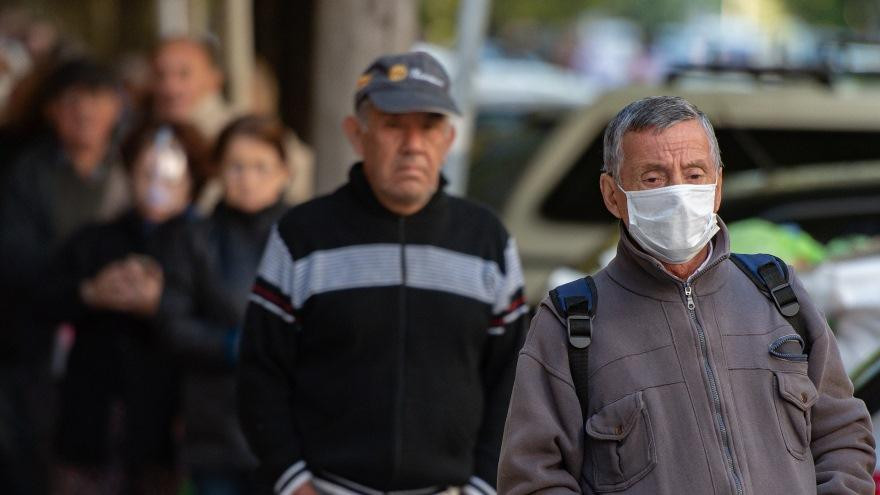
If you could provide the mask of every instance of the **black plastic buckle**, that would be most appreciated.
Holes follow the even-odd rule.
[[[796,315],[800,308],[799,302],[798,302],[793,290],[788,282],[786,282],[770,290],[770,295],[779,310],[784,316],[789,317]],[[785,290],[785,294],[776,295]],[[781,302],[780,299],[786,299],[786,302]]]
[[[585,315],[569,315],[567,319],[568,339],[570,344],[574,347],[579,349],[583,349],[587,347],[591,344],[592,325],[592,317]]]

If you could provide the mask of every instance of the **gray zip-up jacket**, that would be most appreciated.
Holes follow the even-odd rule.
[[[772,344],[796,333],[774,306],[729,259],[729,239],[725,226],[714,238],[711,259],[685,283],[671,275],[660,263],[639,249],[623,230],[616,258],[594,277],[599,295],[589,355],[588,414],[584,423],[568,365],[566,328],[547,299],[541,304],[520,355],[499,465],[498,493],[510,494],[545,493],[703,494],[873,494],[874,443],[870,419],[863,402],[854,398],[852,384],[845,374],[831,330],[792,272],[793,285],[806,320],[812,347],[807,362],[802,356],[776,357],[769,352]]]

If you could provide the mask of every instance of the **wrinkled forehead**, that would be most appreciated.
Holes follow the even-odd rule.
[[[196,41],[183,39],[167,41],[160,45],[155,53],[154,60],[154,64],[158,66],[172,65],[184,65],[196,67],[210,68],[214,68],[214,63],[211,55],[206,48]]]
[[[624,134],[621,145],[623,155],[622,168],[647,162],[658,165],[667,164],[682,164],[694,162],[704,162],[708,164],[712,162],[712,152],[710,143],[705,130],[698,120],[686,120],[665,128],[655,127],[629,131]]]

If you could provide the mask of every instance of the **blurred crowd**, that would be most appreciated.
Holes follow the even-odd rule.
[[[0,15],[0,305],[4,319],[0,340],[0,486],[6,494],[173,494],[191,487],[199,493],[246,493],[249,473],[254,464],[236,421],[233,372],[245,304],[270,227],[291,204],[304,201],[312,195],[313,160],[310,149],[276,119],[277,86],[265,64],[254,69],[256,94],[251,108],[232,108],[223,97],[224,76],[214,43],[180,36],[159,41],[152,51],[108,67],[90,56],[86,47],[69,41],[50,23],[39,21],[10,23]]]

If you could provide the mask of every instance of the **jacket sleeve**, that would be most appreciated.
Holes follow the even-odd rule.
[[[505,268],[494,306],[494,313],[488,329],[489,336],[484,352],[481,374],[484,392],[484,412],[476,447],[474,475],[464,488],[464,492],[482,495],[494,494],[501,440],[515,372],[517,354],[521,346],[527,329],[529,309],[525,303],[522,270],[515,242],[509,237],[504,254]]]
[[[307,469],[301,448],[301,440],[295,428],[293,378],[297,324],[292,305],[294,266],[290,252],[275,227],[270,235],[248,305],[240,348],[238,375],[238,402],[240,423],[250,446],[260,462],[259,475],[273,482],[276,495],[289,495],[312,478]]]
[[[568,365],[564,328],[554,314],[543,303],[535,315],[525,344],[519,356],[507,420],[504,431],[498,474],[498,492],[507,495],[539,493],[562,494],[580,493],[580,480],[584,443],[581,412]]]
[[[83,316],[86,312],[90,311],[80,296],[79,287],[81,283],[90,277],[94,276],[96,271],[103,267],[93,265],[88,258],[93,251],[96,240],[100,241],[100,233],[96,233],[93,227],[89,226],[84,228],[73,234],[72,238],[65,242],[51,261],[49,271],[52,275],[53,283],[46,286],[45,295],[49,310],[47,315],[53,323],[65,321],[72,322]]]
[[[818,398],[812,409],[812,432],[811,449],[815,463],[817,494],[873,494],[875,489],[872,475],[875,464],[874,441],[870,417],[863,401],[853,397],[853,386],[844,369],[834,337],[823,316],[813,303],[798,279],[792,274],[793,284],[806,321],[812,344],[808,362],[808,373],[818,392]]]
[[[25,297],[39,297],[42,283],[49,275],[49,268],[52,257],[51,234],[48,229],[48,214],[45,205],[40,202],[43,197],[39,182],[33,178],[33,174],[28,169],[48,165],[41,163],[32,163],[22,157],[11,165],[6,175],[0,181],[0,223],[3,227],[3,234],[0,238],[0,279],[3,285]]]
[[[236,363],[236,341],[239,337],[238,329],[221,326],[200,315],[199,295],[206,293],[201,275],[203,268],[200,262],[203,258],[196,246],[198,241],[193,237],[187,236],[184,244],[185,248],[172,253],[166,263],[165,284],[160,305],[161,327],[164,339],[175,354],[186,361],[204,367],[216,369],[228,369]]]

